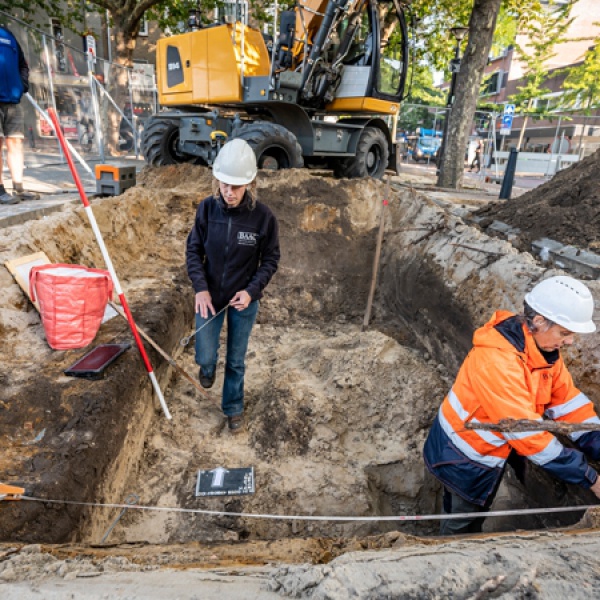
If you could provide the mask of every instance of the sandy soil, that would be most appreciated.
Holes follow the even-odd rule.
[[[249,513],[373,516],[440,512],[440,488],[425,472],[420,452],[431,420],[470,342],[471,332],[497,307],[516,308],[523,292],[545,272],[530,256],[465,224],[463,217],[481,201],[464,195],[421,192],[397,180],[385,218],[385,238],[371,328],[362,330],[384,185],[370,180],[340,181],[302,171],[261,174],[260,198],[272,207],[281,223],[282,266],[267,291],[250,347],[247,371],[247,430],[230,437],[217,404],[223,369],[207,399],[154,352],[150,353],[174,419],[168,423],[161,413],[135,351],[128,352],[97,382],[74,380],[61,372],[86,351],[54,352],[47,347],[38,314],[6,271],[0,273],[0,338],[3,348],[0,435],[4,479],[25,486],[30,497],[119,503],[135,492],[143,505]],[[445,597],[593,597],[599,583],[586,572],[596,570],[597,533],[576,536],[557,533],[450,542],[407,536],[433,534],[437,524],[401,525],[379,522],[268,521],[243,517],[127,511],[102,545],[98,545],[120,510],[26,501],[1,505],[0,580],[9,597],[60,597],[62,592],[85,598],[197,597],[268,598],[277,595],[312,598]],[[139,324],[192,375],[196,374],[192,348],[178,345],[192,323],[191,291],[183,266],[183,245],[198,202],[209,192],[211,180],[205,168],[184,165],[146,171],[124,196],[94,201],[94,209]],[[52,261],[103,266],[81,210],[68,206],[60,214],[6,230],[0,260],[44,250]],[[591,498],[532,469],[525,488],[508,472],[494,508],[587,504]],[[217,467],[255,466],[257,487],[255,495],[208,499],[194,497],[197,471]],[[587,393],[599,392],[600,347],[591,339],[569,354],[573,374]],[[549,527],[577,522],[579,512],[566,521],[542,516],[517,520],[488,520],[488,530]],[[115,319],[103,325],[95,343],[132,340],[123,320]],[[523,558],[540,556],[523,568]],[[347,553],[378,549],[367,555]]]

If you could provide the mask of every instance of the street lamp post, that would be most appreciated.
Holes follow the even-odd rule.
[[[461,61],[460,54],[460,46],[462,41],[468,33],[468,28],[459,26],[450,29],[451,32],[456,41],[454,58],[450,61],[451,81],[446,108],[451,109],[454,102],[454,96],[457,76],[460,70]]]
[[[456,26],[449,29],[456,41],[454,57],[450,62],[451,81],[446,104],[446,117],[444,123],[444,127],[442,141],[439,153],[437,173],[439,173],[439,166],[443,160],[446,144],[446,139],[448,131],[448,125],[454,101],[455,89],[457,76],[460,70],[461,61],[460,54],[460,49],[461,43],[468,33],[468,27]]]

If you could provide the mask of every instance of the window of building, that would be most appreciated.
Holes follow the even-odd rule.
[[[149,27],[148,20],[145,15],[144,16],[141,23],[139,33],[138,35],[143,37],[147,37],[149,32]]]
[[[67,64],[65,52],[65,48],[63,43],[64,39],[62,25],[58,19],[52,18],[51,21],[51,35],[55,38],[53,42],[54,46],[54,55],[56,59],[55,67],[58,72],[63,73],[67,71]]]
[[[500,92],[501,89],[505,86],[504,75],[503,71],[499,70],[489,75],[483,82],[482,87],[481,95],[485,96],[488,95],[494,95]]]

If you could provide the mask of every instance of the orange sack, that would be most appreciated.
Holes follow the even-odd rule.
[[[29,277],[29,287],[32,301],[38,300],[41,318],[49,346],[56,350],[65,350],[85,347],[92,342],[100,326],[108,300],[112,297],[113,285],[109,271],[68,264],[50,264],[32,267]]]

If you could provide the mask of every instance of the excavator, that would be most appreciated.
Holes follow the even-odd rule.
[[[268,36],[249,24],[247,0],[227,0],[213,24],[202,25],[198,8],[190,12],[187,32],[158,40],[156,52],[158,99],[162,109],[147,121],[142,138],[142,151],[148,164],[165,165],[186,162],[211,166],[224,142],[235,137],[245,139],[255,151],[259,168],[272,169],[315,167],[332,169],[337,177],[382,177],[386,168],[397,170],[400,158],[392,133],[405,87],[408,63],[407,0],[298,0],[291,10],[277,11],[277,1],[272,6],[274,35]]]

